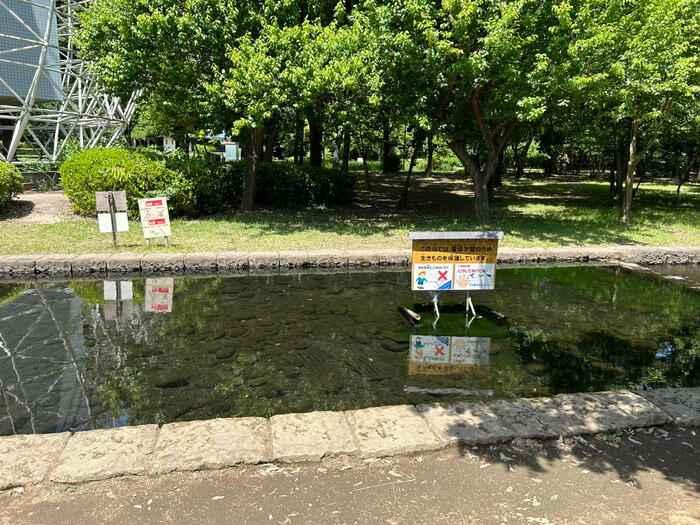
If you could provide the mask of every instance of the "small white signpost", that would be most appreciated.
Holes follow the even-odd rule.
[[[117,244],[116,232],[122,232],[129,231],[127,212],[126,193],[123,191],[109,191],[107,192],[96,192],[96,207],[98,214],[98,224],[100,233],[112,233],[115,247]]]
[[[140,199],[138,201],[142,228],[144,237],[148,245],[150,245],[150,239],[155,238],[163,238],[166,246],[168,246],[168,239],[171,235],[171,228],[167,203],[167,199],[163,197],[158,197],[154,198]]]

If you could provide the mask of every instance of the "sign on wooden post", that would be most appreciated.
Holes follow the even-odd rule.
[[[144,237],[150,245],[150,239],[155,238],[164,238],[165,245],[168,246],[168,237],[171,236],[171,228],[167,203],[167,199],[163,197],[157,197],[138,200],[142,228]]]
[[[412,240],[412,290],[444,291],[493,289],[495,285],[495,277],[498,245],[498,241],[504,237],[503,232],[411,232],[408,237]]]
[[[95,192],[96,203],[96,207],[98,214],[98,224],[100,233],[112,233],[115,246],[117,245],[116,232],[124,232],[129,230],[127,212],[126,192],[122,191],[110,191],[106,192]]]

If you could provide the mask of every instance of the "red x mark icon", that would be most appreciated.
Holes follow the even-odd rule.
[[[444,351],[445,346],[441,345],[440,346],[436,345],[435,347],[436,351],[435,355],[437,356],[441,355],[444,356],[443,349]]]
[[[442,271],[438,271],[439,276],[438,281],[444,280],[447,281],[447,271],[441,272]]]

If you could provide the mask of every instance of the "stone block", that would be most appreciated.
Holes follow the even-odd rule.
[[[633,394],[630,391],[605,392],[590,394],[567,394],[555,397],[554,400],[570,418],[581,426],[588,433],[599,433],[664,424],[670,421],[669,417],[658,408],[641,397]]]
[[[280,261],[280,257],[278,252],[256,252],[248,254],[249,266],[249,273],[268,273],[273,270],[275,271],[279,271]]]
[[[309,252],[310,261],[312,266],[323,268],[339,268],[347,266],[348,262],[348,257],[346,253],[340,250],[331,250],[327,251],[313,251]]]
[[[169,273],[178,273],[184,271],[184,254],[155,253],[153,254],[144,255],[141,260],[141,265],[142,273],[146,274]]]
[[[492,409],[482,403],[455,403],[453,404],[439,404],[421,405],[417,407],[417,411],[425,418],[429,426],[443,444],[447,445],[457,443],[469,445],[486,444],[502,442],[512,439],[515,435],[513,430],[505,426]]]
[[[184,257],[184,267],[186,272],[213,272],[217,270],[218,266],[217,260],[218,254],[210,252],[204,252],[202,253],[186,254]]]
[[[268,462],[272,459],[269,421],[264,418],[241,418],[237,419],[221,419],[167,424],[161,428],[150,470],[153,475],[179,470],[190,471],[202,469],[218,469],[242,463],[255,463]]]
[[[102,430],[95,430],[75,433],[70,439],[59,459],[59,464],[50,475],[51,481],[63,483],[77,483],[94,480],[100,480],[123,475],[140,475],[148,472],[147,462],[154,450],[158,429],[156,424],[132,427],[124,427]]]
[[[352,437],[348,423],[343,413],[333,412],[314,412],[312,413],[288,414],[273,416],[271,419],[274,460],[287,462],[310,461],[319,461],[322,457],[357,453],[357,446]]]
[[[0,275],[34,275],[36,270],[36,260],[42,256],[2,256],[0,259]]]
[[[221,252],[217,254],[217,267],[218,271],[247,271],[249,265],[248,254],[245,252]]]
[[[72,263],[75,258],[75,255],[66,255],[52,254],[50,255],[46,255],[36,260],[35,266],[35,270],[37,274],[52,276],[70,276],[72,271]]]
[[[58,434],[38,435],[21,435],[0,437],[0,490],[23,485],[39,483],[45,479],[50,469],[54,466],[70,437],[70,433],[66,432]]]
[[[279,259],[279,267],[282,269],[295,269],[308,268],[311,264],[311,259],[308,253],[293,251],[284,251],[278,253]]]
[[[696,388],[667,388],[648,391],[640,391],[638,394],[658,408],[662,410],[677,424],[700,426],[700,387]]]
[[[381,407],[350,411],[346,414],[351,431],[357,442],[361,457],[376,457],[438,449],[443,445],[432,432],[425,419],[421,417],[413,406],[407,405]]]
[[[353,267],[353,266],[357,267],[378,266],[380,263],[380,256],[370,251],[351,250],[346,252],[348,262],[348,266]]]
[[[379,257],[379,264],[382,266],[400,266],[409,267],[412,255],[410,250],[380,250],[375,252],[375,255]]]
[[[110,256],[109,254],[89,254],[87,255],[77,255],[72,261],[72,275],[78,275],[97,274],[106,273],[107,267],[106,262]]]
[[[501,419],[503,424],[513,429],[517,438],[543,438],[556,437],[562,435],[572,435],[584,433],[588,431],[583,426],[574,421],[562,410],[561,406],[549,398],[539,398],[535,399],[524,399],[513,402],[497,401],[488,405]]]
[[[142,255],[138,254],[114,254],[106,261],[108,273],[132,274],[141,273],[141,259]]]

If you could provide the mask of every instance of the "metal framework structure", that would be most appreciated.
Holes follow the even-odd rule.
[[[78,22],[76,14],[93,0],[0,0],[0,161],[18,162],[17,153],[21,143],[28,146],[36,159],[56,162],[68,143],[75,141],[83,148],[112,144],[121,137],[134,113],[136,93],[125,103],[102,92],[99,85],[78,56],[73,37]]]

